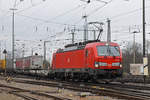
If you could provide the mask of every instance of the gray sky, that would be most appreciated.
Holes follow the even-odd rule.
[[[83,15],[88,15],[88,22],[95,21],[105,22],[104,31],[102,36],[102,40],[106,40],[106,32],[107,28],[106,19],[109,18],[111,19],[112,36],[112,40],[119,40],[115,42],[117,42],[121,45],[122,41],[132,41],[133,34],[129,33],[129,25],[131,28],[131,32],[139,28],[142,32],[142,10],[140,9],[142,6],[142,0],[111,0],[102,0],[111,3],[105,4],[96,0],[91,0],[91,3],[87,4],[88,3],[78,0],[24,0],[20,2],[21,0],[0,0],[0,39],[2,48],[6,48],[11,51],[11,22],[12,12],[8,9],[12,8],[16,1],[16,8],[18,9],[15,13],[15,40],[20,40],[15,48],[21,48],[22,43],[26,44],[25,48],[27,49],[26,55],[29,55],[31,52],[31,48],[38,48],[38,52],[42,54],[42,47],[37,44],[43,45],[43,42],[38,40],[50,40],[54,42],[48,43],[47,46],[49,53],[53,51],[58,48],[62,47],[64,44],[71,43],[71,40],[63,40],[66,39],[70,39],[71,35],[69,31],[74,24],[76,28],[82,28],[84,21],[82,18]],[[150,0],[146,0],[146,33],[150,32],[148,29],[150,24]],[[76,37],[76,41],[81,41],[83,38],[83,32],[76,32],[75,39]],[[136,41],[142,42],[142,34],[140,33],[136,35]],[[150,35],[147,35],[147,38],[150,39]],[[91,33],[89,33],[89,37],[91,37]],[[59,39],[62,41],[55,41]],[[51,50],[48,48],[53,48]]]

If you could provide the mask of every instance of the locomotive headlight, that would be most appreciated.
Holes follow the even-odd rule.
[[[99,66],[107,66],[107,63],[101,62],[99,62]]]
[[[116,63],[112,63],[112,66],[120,66],[120,63],[118,62]]]
[[[98,68],[99,67],[99,63],[97,62],[95,62],[95,67]]]
[[[122,64],[120,64],[121,69],[122,68]]]

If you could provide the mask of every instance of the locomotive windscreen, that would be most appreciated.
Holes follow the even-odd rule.
[[[97,46],[98,56],[120,56],[120,54],[119,47],[115,46],[111,46],[107,45],[109,46],[106,45],[104,46]]]

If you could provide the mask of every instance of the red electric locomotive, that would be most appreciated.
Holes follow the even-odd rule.
[[[66,45],[64,49],[58,49],[56,53],[53,54],[52,65],[53,73],[54,77],[72,79],[77,79],[84,80],[95,79],[110,78],[114,78],[118,77],[122,75],[122,68],[121,64],[122,60],[122,56],[121,51],[118,44],[117,43],[109,42],[102,42],[98,40],[94,41],[90,41],[79,43]]]

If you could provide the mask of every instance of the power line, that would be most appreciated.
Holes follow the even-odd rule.
[[[41,4],[41,2],[39,2],[39,3],[33,6],[33,5],[26,8],[22,10],[19,10],[18,12],[14,12],[16,13],[14,14],[19,13],[32,8],[37,6]],[[13,7],[14,5],[14,9],[17,5],[18,7],[20,3],[21,4],[22,1],[23,3],[23,0],[20,0],[19,4],[18,2],[17,4],[17,0],[15,0]],[[9,10],[5,13],[7,14],[3,14],[1,18],[4,16],[5,16],[11,11]],[[11,16],[10,14],[9,16]],[[7,17],[8,17],[8,16],[7,15]]]
[[[53,20],[59,17],[61,17],[73,11],[78,9],[84,5],[79,5],[69,10],[58,15],[50,19],[51,20]]]
[[[80,19],[74,23],[75,25],[79,23],[80,21],[81,23],[82,18]]]
[[[33,20],[40,21],[41,21],[45,23],[49,23],[61,25],[66,25],[73,26],[75,25],[63,23],[55,22],[47,20],[42,19],[29,16],[28,16],[21,14],[16,14],[16,15],[28,18]]]
[[[98,7],[89,13],[88,16],[90,16],[97,12],[98,11],[103,8],[107,5],[113,1],[114,0],[111,0],[109,1],[103,5],[99,7]]]
[[[30,6],[24,9],[20,10],[14,14],[19,13],[25,11],[37,6],[41,5],[43,1],[40,2],[35,5]]]
[[[69,10],[58,15],[52,18],[47,20],[48,21],[50,21],[58,18],[59,17],[65,16],[65,15],[74,11],[78,9],[84,5],[79,5],[75,7],[70,10]],[[74,26],[72,24],[65,24],[63,25],[68,25],[71,26],[69,25]],[[65,23],[68,22],[67,20]],[[42,24],[43,23],[39,24],[42,25]]]
[[[21,0],[20,1],[17,5],[17,0],[15,0],[14,3],[13,8],[14,8],[20,4]],[[10,11],[9,9],[7,12],[6,10],[6,14],[5,12],[2,16],[1,14],[2,17],[0,19],[4,16],[7,17],[9,16],[6,16]],[[5,11],[3,10],[1,9],[1,11]],[[10,16],[12,15],[8,15]]]
[[[114,19],[120,17],[125,16],[129,14],[133,14],[134,13],[142,10],[142,8],[139,8],[128,12],[122,13],[111,17],[111,19]],[[150,6],[145,7],[148,8],[150,8]]]
[[[10,11],[10,10],[6,12],[2,15],[1,15],[0,19],[4,17],[6,18],[7,17],[11,15],[6,16]]]
[[[104,3],[105,3],[105,4],[95,9],[88,14],[87,17],[91,16],[93,14],[99,10],[104,7],[108,4],[112,2],[114,0],[111,0],[107,2],[101,0],[96,0],[101,2]],[[82,19],[83,18],[80,19],[73,24],[78,24]],[[90,3],[92,1],[89,0],[89,2],[87,0],[87,3]]]
[[[69,10],[58,15],[54,17],[49,20],[42,20],[44,19],[29,17],[31,16],[21,15],[21,16],[35,20],[37,20],[41,21],[45,23],[50,23],[62,25],[66,25],[73,26],[72,24],[68,24],[55,22],[51,21],[52,20],[57,19],[55,18],[61,17],[73,11],[78,9],[84,5],[79,5],[75,7],[70,10]],[[16,13],[20,13],[21,12],[29,9],[32,8],[32,7],[29,7],[25,9],[17,12]],[[34,7],[38,5],[38,4],[34,6],[33,7]],[[39,24],[42,25],[42,24],[43,23]],[[20,15],[21,14],[19,14],[19,15]]]

